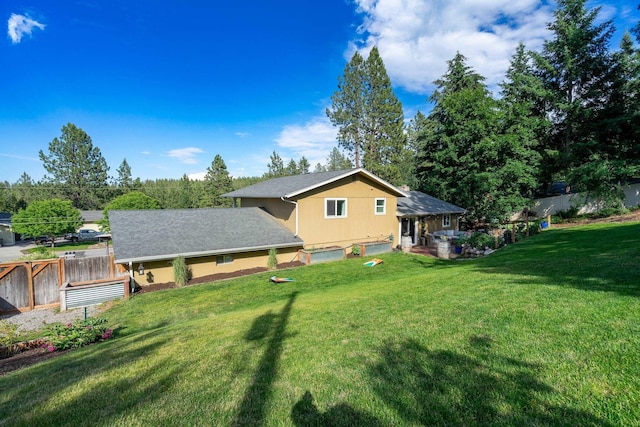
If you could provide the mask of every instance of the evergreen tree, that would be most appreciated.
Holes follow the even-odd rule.
[[[131,190],[133,186],[133,182],[131,173],[131,169],[125,157],[120,165],[116,171],[117,173],[116,186],[120,189],[126,192]]]
[[[554,169],[547,171],[547,179],[567,177],[572,168],[585,162],[593,151],[597,151],[598,140],[594,134],[595,130],[601,126],[600,113],[605,109],[610,97],[610,73],[612,66],[608,45],[614,30],[611,20],[599,23],[598,15],[601,8],[585,9],[586,0],[558,0],[558,8],[554,13],[555,20],[547,25],[554,35],[550,40],[545,41],[542,52],[534,55],[538,73],[544,84],[549,104],[547,114],[553,121],[553,129],[544,148],[552,155],[544,161]]]
[[[327,157],[326,165],[322,170],[331,171],[335,171],[342,170],[351,169],[353,166],[350,160],[336,147],[334,147]]]
[[[343,76],[338,76],[338,90],[331,96],[332,103],[331,108],[326,108],[326,113],[333,125],[339,127],[337,138],[341,147],[354,154],[356,168],[360,168],[360,152],[364,142],[365,132],[366,105],[367,91],[365,62],[361,55],[356,51],[345,68]]]
[[[629,179],[640,175],[640,53],[635,47],[630,34],[625,32],[621,41],[620,50],[614,53],[611,84],[611,95],[607,104],[599,113],[597,122],[600,126],[593,131],[597,143],[580,164],[575,166],[570,174],[572,183],[587,191],[590,196],[604,201],[612,207],[621,207],[624,196],[622,183]]]
[[[290,160],[284,170],[284,175],[289,176],[296,175],[299,173],[298,169],[298,165],[294,159],[290,159]]]
[[[69,123],[62,127],[60,138],[54,138],[49,145],[49,156],[40,149],[39,156],[45,169],[52,176],[47,178],[50,183],[60,185],[66,197],[72,201],[74,207],[81,209],[94,209],[102,205],[107,187],[108,173],[109,168],[98,147],[94,147],[88,134],[73,124]]]
[[[221,195],[230,192],[234,190],[232,181],[224,161],[220,155],[216,155],[213,160],[210,167],[208,167],[204,182],[205,186],[206,202],[203,206],[212,207],[231,207],[231,199],[227,197],[221,197]]]
[[[282,159],[274,150],[270,158],[270,163],[266,166],[268,166],[268,171],[265,176],[271,178],[277,177],[284,176],[285,172],[284,164]]]
[[[341,147],[354,154],[356,168],[363,167],[396,185],[402,182],[402,171],[413,162],[406,146],[406,137],[404,133],[404,117],[401,103],[395,95],[377,47],[373,47],[366,61],[356,52],[346,67],[343,76],[339,78],[338,90],[332,95],[332,107],[325,112],[335,127],[339,125],[338,138]]]
[[[315,173],[324,172],[326,171],[324,166],[320,163],[317,163],[315,167],[313,172]]]
[[[303,156],[302,156],[298,163],[297,168],[299,174],[306,174],[310,173],[310,164],[308,160]]]
[[[505,215],[499,211],[500,179],[496,171],[500,166],[498,152],[499,146],[496,140],[497,116],[496,102],[492,98],[483,82],[484,78],[467,66],[465,57],[458,52],[453,59],[448,62],[448,71],[443,77],[435,82],[437,88],[430,97],[434,107],[427,120],[421,125],[422,129],[417,139],[419,145],[417,163],[417,175],[420,189],[431,195],[451,202],[467,209],[467,215],[470,220],[487,220]]]
[[[363,159],[363,166],[370,171],[382,178],[396,185],[404,183],[402,171],[409,167],[413,160],[407,148],[407,142],[404,130],[404,116],[402,105],[394,93],[382,59],[377,48],[374,45],[365,63],[365,73],[367,85],[367,91],[365,101],[366,108]]]
[[[500,193],[497,197],[496,210],[506,216],[523,208],[533,196],[539,181],[541,156],[537,150],[549,127],[549,123],[544,114],[542,102],[544,91],[542,81],[535,75],[530,56],[521,42],[511,60],[510,66],[506,73],[506,80],[501,84],[502,96],[499,102],[500,118],[496,141],[499,147],[497,151],[498,158],[496,170],[500,184]]]

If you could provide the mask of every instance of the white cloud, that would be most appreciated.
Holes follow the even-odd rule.
[[[492,86],[501,81],[519,42],[524,42],[529,49],[539,49],[548,34],[546,24],[552,20],[552,10],[547,1],[537,0],[356,0],[358,11],[364,15],[364,20],[359,29],[364,38],[362,42],[353,42],[346,53],[348,60],[357,47],[365,57],[372,46],[377,45],[392,82],[414,93],[427,94],[433,89],[432,83],[446,72],[447,63],[458,51],[468,58],[468,64],[487,79],[486,83]]]
[[[191,180],[198,181],[204,181],[204,180],[207,173],[206,171],[204,172],[200,172],[188,174],[188,178]]]
[[[237,132],[236,131],[235,135],[242,138],[249,136],[250,136],[250,133],[246,132],[239,132],[241,131]]]
[[[302,125],[288,125],[283,128],[279,135],[275,140],[279,146],[287,150],[293,159],[297,161],[303,156],[310,162],[312,170],[317,163],[325,164],[327,157],[332,149],[338,145],[336,140],[337,130],[324,115],[314,118]]]
[[[196,164],[200,161],[196,158],[197,154],[204,153],[202,149],[195,147],[187,147],[185,148],[175,149],[167,152],[167,156],[178,159],[181,163],[186,164]]]
[[[38,28],[44,31],[45,25],[38,22],[26,16],[15,14],[11,14],[11,15],[8,21],[8,34],[14,44],[16,44],[20,42],[23,35],[30,35],[34,28]]]

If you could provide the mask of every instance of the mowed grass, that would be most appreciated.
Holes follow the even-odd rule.
[[[103,315],[115,329],[114,339],[74,351],[47,362],[0,377],[0,425],[72,425],[111,426],[188,425],[343,426],[432,425],[483,426],[627,426],[640,424],[640,222],[550,230],[487,257],[470,261],[443,261],[402,253],[382,255],[384,263],[372,268],[361,265],[368,257],[277,272],[296,281],[276,286],[268,281],[269,274],[140,295],[116,304]]]

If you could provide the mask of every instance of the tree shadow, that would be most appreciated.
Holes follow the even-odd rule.
[[[289,295],[288,302],[278,315],[269,312],[255,319],[250,329],[245,336],[246,341],[256,341],[267,340],[265,350],[252,379],[251,383],[247,389],[239,406],[238,412],[234,422],[235,426],[246,425],[262,425],[264,422],[266,406],[272,391],[272,387],[277,375],[284,341],[287,337],[286,328],[291,311],[298,292],[294,292]]]
[[[371,427],[383,426],[383,424],[373,416],[357,411],[348,405],[343,403],[333,406],[323,413],[320,412],[314,403],[312,394],[307,390],[302,398],[293,406],[291,413],[291,418],[294,424],[299,427],[333,426],[338,427],[364,426]]]
[[[555,393],[555,389],[536,378],[542,366],[496,355],[492,350],[492,338],[485,336],[474,336],[470,338],[468,355],[448,350],[431,350],[413,340],[390,340],[380,350],[380,360],[368,366],[374,391],[391,407],[395,409],[406,424],[474,426],[511,425],[606,426],[611,425],[595,415],[567,407],[553,406],[545,401],[544,395]]]

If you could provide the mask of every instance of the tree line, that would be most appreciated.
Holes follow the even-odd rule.
[[[25,172],[16,183],[3,182],[0,197],[0,211],[17,212],[35,201],[56,198],[69,201],[76,209],[103,209],[119,197],[135,192],[155,200],[159,208],[227,207],[231,202],[220,195],[271,177],[363,167],[394,185],[406,185],[465,208],[470,221],[502,220],[527,206],[533,197],[552,182],[570,183],[572,187],[605,201],[611,207],[621,206],[623,184],[640,176],[640,31],[640,24],[624,34],[618,48],[612,49],[613,22],[600,19],[600,8],[587,9],[585,0],[559,0],[553,21],[547,25],[551,35],[539,52],[530,50],[522,43],[516,48],[498,94],[494,94],[460,51],[448,62],[445,74],[434,82],[435,89],[428,99],[433,107],[426,115],[419,111],[406,123],[401,103],[396,96],[377,48],[373,46],[366,59],[357,51],[346,65],[325,114],[338,130],[338,146],[331,151],[325,164],[316,164],[313,170],[305,157],[286,163],[274,150],[264,176],[231,178],[222,157],[215,155],[203,182],[187,178],[146,180],[135,179],[125,158],[117,169],[115,177],[108,177],[109,167],[98,149],[83,130],[70,123],[62,128],[61,136],[50,142],[47,154],[40,150],[39,156],[48,175],[36,183]]]

